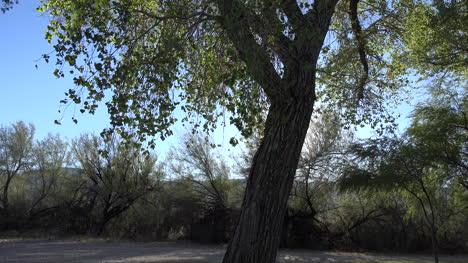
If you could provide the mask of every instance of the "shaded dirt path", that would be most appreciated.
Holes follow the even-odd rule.
[[[212,263],[221,262],[224,251],[223,247],[197,245],[193,244],[159,243],[84,242],[65,240],[61,241],[33,240],[22,240],[6,239],[0,241],[0,262],[31,263],[68,262],[99,263],[104,262],[112,263],[125,262],[148,262],[166,263],[187,262],[207,262]],[[334,262],[353,261],[368,262],[384,260],[401,261],[431,261],[431,256],[388,256],[352,253],[281,250],[279,257],[279,262]],[[464,257],[441,257],[442,261],[451,262],[468,262],[468,256]]]

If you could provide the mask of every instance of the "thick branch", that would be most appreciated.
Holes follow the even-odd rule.
[[[245,62],[250,73],[255,81],[260,84],[269,98],[273,101],[280,100],[284,97],[285,93],[278,84],[282,81],[270,60],[270,56],[256,41],[247,22],[246,11],[246,7],[241,4],[238,0],[218,0],[218,5],[222,15],[218,20],[230,39],[233,43],[241,58]]]
[[[312,61],[315,63],[318,58],[323,42],[328,31],[331,20],[334,13],[335,7],[339,0],[315,0],[312,9],[303,16],[303,25],[296,31],[296,38],[300,41],[296,41],[297,44],[296,49],[302,52],[308,61]]]
[[[363,98],[364,90],[365,85],[367,81],[369,72],[369,67],[366,56],[365,47],[365,43],[363,37],[362,31],[358,17],[357,13],[357,9],[359,0],[350,0],[349,6],[350,10],[351,25],[357,41],[358,47],[358,51],[360,59],[361,64],[363,68],[363,72],[358,84],[357,99],[360,100]]]
[[[280,0],[280,4],[284,12],[288,18],[288,20],[295,32],[302,26],[304,17],[296,1],[286,0]]]
[[[280,31],[274,26],[275,22],[272,17],[269,17],[266,22],[261,20],[251,9],[246,9],[245,13],[249,24],[251,29],[262,38],[263,42],[275,52],[280,58],[283,63],[288,63],[292,56],[290,48],[292,41],[288,38]]]
[[[306,23],[309,31],[313,28],[318,28],[320,34],[326,34],[328,30],[330,21],[332,16],[334,12],[335,7],[339,0],[316,0],[313,4],[313,9],[307,13],[304,17]]]

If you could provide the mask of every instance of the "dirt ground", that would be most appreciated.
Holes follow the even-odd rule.
[[[33,263],[66,262],[80,262],[87,263],[104,262],[108,263],[129,262],[147,263],[152,262],[162,263],[191,262],[207,262],[212,263],[221,262],[224,250],[221,246],[207,246],[185,243],[141,243],[84,241],[74,240],[34,240],[2,239],[0,243],[0,262]],[[352,253],[287,250],[281,250],[278,257],[278,262],[332,262],[355,261],[365,262],[380,261],[431,261],[431,256],[395,256]],[[441,256],[442,261],[449,262],[468,262],[468,256],[461,257],[447,256]]]

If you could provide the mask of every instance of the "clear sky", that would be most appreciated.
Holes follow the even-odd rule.
[[[2,38],[0,45],[0,125],[9,125],[20,120],[33,123],[36,128],[35,138],[41,139],[49,133],[58,133],[63,137],[71,139],[76,137],[83,133],[90,132],[98,133],[108,126],[109,121],[106,107],[100,107],[95,115],[82,114],[72,105],[65,110],[58,102],[65,97],[64,92],[74,87],[72,79],[68,77],[57,79],[53,74],[54,68],[53,57],[48,65],[44,60],[39,60],[42,54],[49,53],[53,50],[51,45],[44,38],[44,32],[48,24],[48,17],[35,11],[39,3],[39,0],[23,0],[9,11],[0,15],[0,34]],[[217,131],[215,143],[229,146],[228,142],[230,137],[236,135],[237,131],[232,128]],[[160,142],[158,152],[167,153],[169,145],[179,142],[176,135],[164,142]],[[180,127],[176,127],[174,132],[180,134],[185,130]],[[78,124],[73,123],[70,118],[75,115],[78,120]],[[55,125],[54,120],[61,119],[62,125]],[[60,108],[64,114],[59,113]]]
[[[57,79],[53,76],[54,64],[48,64],[42,60],[38,60],[42,54],[52,52],[52,47],[44,38],[44,31],[48,23],[48,17],[34,11],[39,4],[39,0],[24,0],[4,14],[0,14],[0,34],[3,38],[0,42],[0,125],[8,125],[20,120],[33,123],[36,127],[36,138],[42,138],[49,133],[58,133],[62,136],[70,139],[76,137],[85,132],[94,132],[98,133],[104,128],[108,126],[108,117],[106,107],[101,107],[95,115],[81,114],[71,106],[66,110],[64,115],[58,113],[60,106],[59,101],[65,98],[64,92],[71,88],[75,88],[71,78]],[[216,142],[228,146],[227,142],[231,136],[235,135],[237,131],[233,128],[227,128],[216,133]],[[160,144],[160,151],[167,152],[168,145],[177,141],[177,137]],[[369,128],[359,130],[359,137],[368,137],[373,133]],[[403,117],[412,109],[406,105],[398,108]],[[62,118],[63,115],[62,125],[55,125],[54,120]],[[71,119],[74,113],[77,118],[79,124],[74,124]],[[406,124],[405,118],[400,118],[399,123]],[[182,132],[179,127],[175,132]]]
[[[62,114],[57,112],[60,108],[59,101],[65,98],[64,91],[74,87],[71,78],[57,79],[52,74],[55,65],[46,63],[42,60],[38,60],[42,54],[52,52],[52,47],[44,38],[44,31],[48,23],[48,17],[35,11],[39,1],[35,0],[24,0],[19,4],[14,6],[12,10],[0,15],[0,34],[2,38],[0,45],[0,124],[7,125],[20,120],[33,123],[36,127],[36,137],[41,138],[50,132],[73,138],[83,132],[98,131],[106,127],[107,119],[107,114],[104,108],[94,116],[84,115],[79,112],[75,113],[79,120],[79,125],[74,124],[71,120],[74,112],[73,105],[66,110],[61,126],[54,124],[54,119],[62,119]]]

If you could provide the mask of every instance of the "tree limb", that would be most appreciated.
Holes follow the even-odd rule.
[[[355,35],[357,41],[360,60],[363,70],[363,72],[359,81],[357,89],[357,99],[358,101],[363,99],[365,85],[368,79],[369,71],[369,67],[366,56],[365,47],[365,40],[364,42],[362,31],[357,12],[358,4],[359,0],[350,0],[349,5],[350,16],[352,29]]]
[[[272,17],[267,18],[268,22],[263,21],[250,9],[246,9],[245,14],[251,29],[262,38],[262,42],[273,50],[279,57],[284,64],[288,63],[291,57],[290,47],[293,42],[288,38],[281,32],[274,28],[274,22]]]
[[[295,32],[302,26],[304,17],[296,1],[286,0],[280,0],[280,5],[288,18],[288,21],[291,25]]]
[[[222,15],[218,20],[232,42],[242,60],[246,63],[248,69],[254,80],[261,85],[269,99],[273,101],[279,101],[284,100],[286,93],[284,89],[280,87],[281,78],[275,69],[274,65],[271,63],[270,56],[257,42],[255,38],[247,21],[246,8],[239,0],[217,0],[218,6]]]

